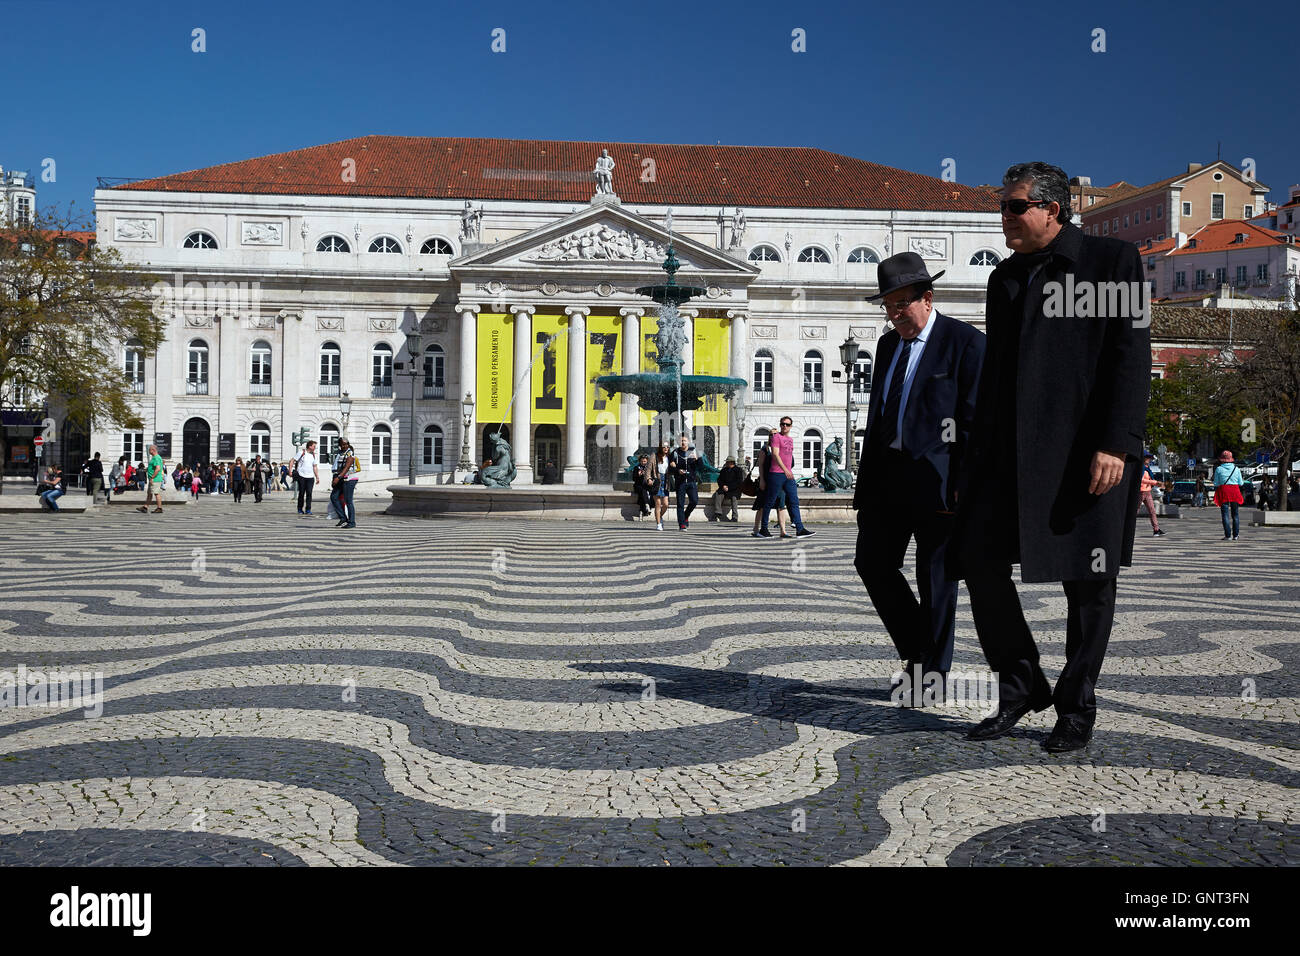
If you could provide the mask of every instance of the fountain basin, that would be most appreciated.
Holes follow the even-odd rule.
[[[660,372],[601,376],[595,380],[595,384],[606,391],[611,397],[617,393],[637,394],[639,407],[648,412],[675,412],[677,408],[677,376]],[[702,408],[704,398],[715,395],[729,400],[740,389],[748,385],[745,379],[707,375],[682,375],[681,380],[681,409],[686,412]]]

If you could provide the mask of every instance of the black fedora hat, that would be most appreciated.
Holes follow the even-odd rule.
[[[932,282],[944,275],[947,270],[941,270],[932,277],[928,272],[924,261],[918,254],[909,251],[899,253],[888,258],[879,264],[878,269],[879,292],[875,295],[867,297],[868,302],[880,299],[899,288],[919,283]]]

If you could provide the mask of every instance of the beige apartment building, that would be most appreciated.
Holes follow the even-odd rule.
[[[1082,211],[1083,229],[1091,235],[1115,237],[1136,243],[1161,240],[1182,233],[1189,234],[1211,223],[1227,220],[1250,219],[1265,208],[1269,187],[1248,177],[1238,168],[1226,162],[1218,161],[1206,165],[1189,163],[1186,172],[1094,204]]]

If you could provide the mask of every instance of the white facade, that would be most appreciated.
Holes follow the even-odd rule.
[[[137,408],[146,425],[139,436],[96,430],[91,446],[109,461],[162,433],[172,435],[171,461],[184,456],[186,431],[200,461],[247,457],[268,441],[272,460],[292,455],[291,432],[304,427],[317,439],[343,427],[338,391],[354,400],[347,429],[373,479],[405,473],[411,432],[411,377],[394,373],[391,391],[373,387],[376,349],[405,364],[405,333],[418,322],[425,346],[440,346],[445,364],[440,382],[416,378],[415,422],[417,469],[423,481],[451,480],[462,447],[461,399],[469,392],[481,407],[475,379],[477,313],[514,312],[516,376],[534,352],[530,315],[565,313],[577,335],[591,315],[621,315],[629,326],[655,307],[633,288],[662,281],[661,258],[551,258],[557,239],[595,227],[659,246],[667,244],[666,206],[482,200],[482,242],[468,243],[461,237],[464,200],[245,195],[101,189],[95,194],[99,240],[166,281],[155,304],[170,325],[159,354],[143,359]],[[673,205],[673,243],[684,264],[678,282],[708,287],[709,295],[689,302],[687,314],[726,317],[731,331],[730,374],[753,382],[756,353],[771,353],[772,392],[749,396],[740,458],[749,453],[756,431],[790,414],[798,448],[819,438],[823,447],[844,431],[846,386],[831,374],[840,368],[839,345],[852,333],[872,359],[886,319],[878,304],[863,301],[876,291],[876,261],[909,248],[923,255],[931,272],[947,270],[935,289],[938,309],[979,326],[990,267],[1005,251],[998,213],[953,213],[803,208],[747,208],[742,243],[733,249],[731,209]],[[639,444],[635,414],[621,411],[613,449],[597,464],[585,415],[585,349],[576,349],[563,387],[568,410],[555,461],[569,483],[602,480]],[[512,408],[511,439],[522,483],[534,479],[530,393],[526,388]],[[711,440],[716,465],[737,448],[734,428],[720,428]],[[339,385],[322,384],[322,348],[338,345]],[[811,352],[821,357],[821,393],[805,389],[805,357]],[[441,460],[426,461],[423,437],[431,426],[441,430]],[[639,337],[624,336],[623,370],[637,370]],[[260,349],[254,374],[254,343],[269,347],[270,389],[260,384],[266,349]],[[482,439],[476,410],[470,459],[482,460]],[[234,454],[219,455],[218,435],[234,433]],[[759,245],[769,247],[777,260],[750,261]],[[198,424],[208,430],[206,453],[199,454]],[[206,367],[190,355],[207,347]],[[316,251],[321,242],[347,251]],[[797,453],[797,472],[811,472]],[[427,244],[451,251],[420,252]]]

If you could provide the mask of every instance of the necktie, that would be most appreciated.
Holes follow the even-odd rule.
[[[881,444],[887,447],[893,442],[898,433],[897,426],[912,340],[903,340],[890,381],[885,404],[879,421]]]

